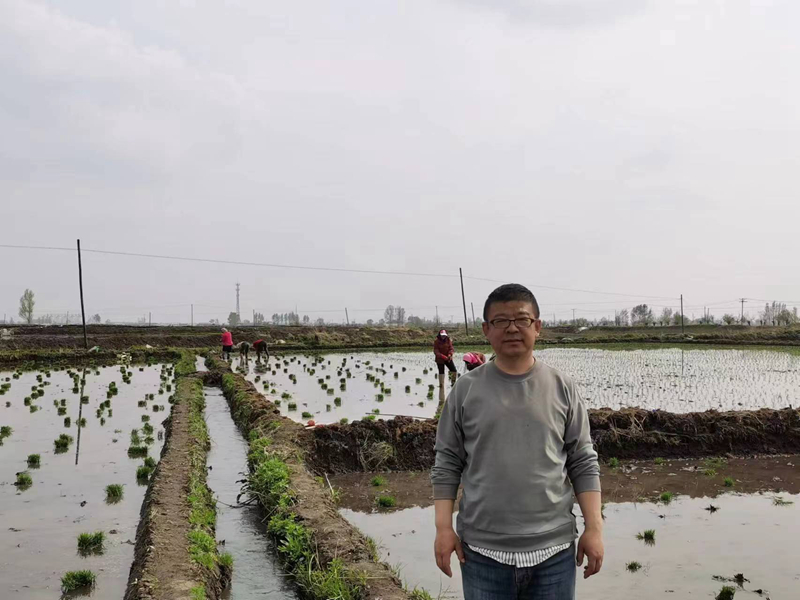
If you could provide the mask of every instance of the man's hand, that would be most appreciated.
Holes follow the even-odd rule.
[[[465,562],[464,554],[461,541],[455,532],[452,528],[437,528],[434,548],[436,563],[439,569],[449,577],[453,577],[450,565],[452,552],[455,551],[461,563]]]
[[[602,537],[602,529],[596,528],[587,528],[579,540],[577,552],[577,566],[583,565],[584,555],[587,557],[587,564],[584,568],[584,580],[599,572],[602,566],[604,554],[604,549]]]

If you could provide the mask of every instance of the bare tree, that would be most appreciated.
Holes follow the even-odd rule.
[[[405,321],[405,309],[399,305],[395,310],[395,321],[398,326],[404,325]]]
[[[729,314],[725,314],[722,318],[723,322],[727,325],[731,325],[735,323],[738,319],[733,315]]]
[[[660,323],[662,326],[669,325],[672,317],[673,311],[671,308],[667,308],[665,307],[662,311],[660,318]]]
[[[20,318],[24,319],[26,323],[31,324],[33,320],[33,316],[35,304],[34,292],[30,289],[26,289],[20,299],[19,310],[18,314]]]
[[[94,314],[90,319],[90,323],[100,324],[102,321],[102,320],[99,314]]]
[[[384,315],[384,319],[387,324],[391,326],[395,321],[396,317],[396,313],[394,305],[389,305],[385,310]]]
[[[228,322],[229,326],[234,327],[239,325],[240,323],[240,319],[238,313],[232,311],[231,313],[230,311],[228,318]]]
[[[641,324],[646,325],[654,321],[652,310],[645,304],[641,304],[634,307],[631,311],[631,318],[633,326]]]
[[[629,313],[627,309],[623,309],[617,313],[615,317],[615,324],[618,326],[629,326]]]

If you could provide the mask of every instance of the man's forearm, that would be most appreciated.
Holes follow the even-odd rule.
[[[585,522],[586,529],[602,530],[603,524],[601,506],[602,508],[601,492],[597,491],[586,491],[577,495],[577,499],[583,515]],[[438,518],[438,509],[437,511],[437,520]]]
[[[454,506],[454,499],[439,499],[434,501],[435,509],[435,526],[438,531],[452,529],[452,518]]]

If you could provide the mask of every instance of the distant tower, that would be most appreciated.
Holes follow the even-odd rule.
[[[241,319],[240,310],[240,285],[238,282],[236,285],[236,313],[239,320]]]

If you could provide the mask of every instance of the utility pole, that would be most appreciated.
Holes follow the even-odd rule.
[[[253,318],[252,323],[255,328],[256,322],[256,312],[254,308],[253,310]]]
[[[462,269],[459,267],[459,272],[461,283],[462,301],[464,314],[465,324],[465,333],[468,334],[468,324],[466,307],[464,290],[463,277]]]
[[[191,325],[193,328],[193,304],[191,304]]]
[[[438,305],[434,308],[436,308],[436,315],[435,319],[437,327],[438,327],[439,323],[438,306]]]
[[[347,307],[345,307],[346,319],[348,327],[350,325],[349,320],[349,316]]]
[[[236,288],[236,313],[239,321],[241,321],[240,308],[240,285],[237,281]]]
[[[82,280],[82,267],[80,245],[80,241],[78,238],[77,243],[78,262],[79,270],[79,283],[80,293],[81,307],[82,319],[84,335],[84,341],[85,349],[88,349],[88,339],[86,325],[85,315],[84,300]]]
[[[476,322],[474,312],[474,305],[471,301],[471,309],[473,325],[476,326]]]
[[[148,314],[148,321],[150,328],[152,325],[152,314],[150,311]]]
[[[577,310],[573,308],[572,310],[573,314],[573,325],[574,327],[576,323],[575,318],[575,310]]]
[[[684,315],[683,300],[683,296],[682,293],[680,298],[681,304],[681,330],[683,336],[685,332],[684,325]]]
[[[743,325],[744,323],[744,318],[743,314],[744,304],[746,300],[746,298],[741,298],[741,303],[742,307],[741,312],[741,319],[740,321]]]

